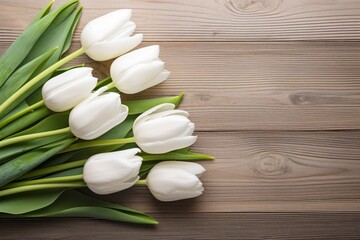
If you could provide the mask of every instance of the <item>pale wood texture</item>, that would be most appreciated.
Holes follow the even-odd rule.
[[[168,41],[240,41],[307,40],[360,40],[360,8],[358,0],[230,0],[165,0],[153,1],[139,0],[135,1],[131,0],[122,1],[116,0],[103,0],[99,1],[83,0],[83,5],[86,10],[80,24],[80,29],[91,19],[118,8],[134,8],[134,20],[137,24],[137,30],[145,34],[145,40]],[[38,9],[42,7],[49,0],[2,0],[0,7],[2,11],[0,18],[2,23],[1,38],[5,40],[13,40],[28,23]],[[77,30],[76,39],[80,36]]]
[[[186,240],[219,240],[225,239],[229,240],[250,239],[254,240],[273,239],[297,240],[304,239],[309,239],[313,240],[318,239],[327,240],[350,239],[357,240],[360,233],[360,213],[355,213],[351,214],[345,213],[309,213],[295,214],[289,213],[285,214],[269,213],[270,214],[246,213],[219,214],[209,213],[164,214],[158,213],[153,215],[163,223],[155,227],[143,227],[125,224],[119,224],[98,220],[72,219],[15,219],[1,220],[2,232],[2,236],[6,236],[6,240],[16,240],[20,239],[35,240],[62,239],[66,240],[95,239],[107,240],[122,239],[141,240],[145,239]],[[19,238],[21,231],[23,238]],[[75,229],[70,232],[69,229]]]
[[[48,220],[0,219],[2,235],[6,239],[112,239],[116,238],[133,239],[354,239],[360,239],[360,21],[360,0],[193,0],[125,1],[109,0],[99,1],[83,0],[84,11],[79,29],[92,18],[119,8],[133,8],[137,31],[145,34],[145,42],[141,46],[161,44],[161,56],[172,74],[168,81],[154,88],[132,97],[139,98],[178,94],[183,90],[186,94],[181,107],[190,112],[191,118],[196,124],[199,138],[193,150],[216,156],[215,161],[201,162],[207,170],[203,178],[206,189],[205,194],[199,198],[171,203],[158,203],[145,188],[139,187],[101,198],[152,213],[162,223],[157,228],[150,228],[86,219],[54,219]],[[0,53],[4,52],[47,0],[0,0]],[[95,74],[100,78],[108,75],[111,62],[95,63],[84,55],[71,63],[84,63],[95,68]],[[80,30],[76,30],[72,51],[78,48]]]

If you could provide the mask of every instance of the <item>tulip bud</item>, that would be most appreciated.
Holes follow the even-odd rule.
[[[148,187],[150,191],[154,197],[161,201],[174,201],[183,199],[192,198],[196,197],[202,194],[204,189],[201,182],[198,177],[206,170],[199,164],[190,162],[164,161],[154,166],[150,171],[147,177],[146,182]]]
[[[121,99],[118,93],[111,92],[102,94],[107,88],[103,87],[91,95],[81,103],[71,110],[69,118],[69,125],[72,133],[77,137],[85,140],[89,140],[94,139],[102,135],[112,128],[119,124],[125,120],[128,114],[128,107],[121,104]]]
[[[105,61],[119,56],[131,50],[141,43],[143,36],[142,34],[137,34],[130,37],[130,36],[134,31],[136,26],[134,22],[130,21],[131,15],[131,9],[122,9],[107,14],[90,21],[84,28],[81,34],[81,44],[87,55],[91,58],[97,61]]]
[[[126,54],[116,59],[112,64],[110,70],[111,77],[119,91],[129,94],[137,93],[154,86],[166,80],[171,73],[163,68],[165,63],[159,59],[159,46],[157,45],[147,47],[141,48]]]
[[[83,178],[90,190],[98,194],[108,194],[117,192],[128,188],[134,185],[139,178],[139,170],[143,159],[139,156],[135,155],[140,152],[140,149],[136,148],[129,149],[115,152],[97,154],[89,158],[84,165],[83,174]]]
[[[72,108],[88,97],[89,97],[92,91],[96,86],[97,82],[97,78],[92,77],[92,68],[87,67],[78,68],[72,69],[52,78],[45,83],[42,89],[42,95],[46,106],[53,111],[58,112],[66,111]]]
[[[160,154],[190,146],[196,141],[197,137],[192,135],[196,126],[188,118],[188,114],[186,111],[178,110],[174,110],[175,106],[174,104],[166,103],[165,104],[161,104],[150,109],[139,116],[135,121],[133,127],[134,138],[138,146],[145,152],[153,154]]]

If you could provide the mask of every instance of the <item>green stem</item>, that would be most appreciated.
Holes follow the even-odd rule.
[[[57,165],[45,168],[37,169],[30,172],[26,174],[19,178],[19,180],[34,178],[41,177],[50,174],[66,170],[74,168],[83,166],[85,164],[86,160],[77,160],[79,161],[75,161],[67,163]]]
[[[105,146],[109,146],[122,144],[133,143],[135,142],[135,140],[132,136],[131,138],[115,139],[98,140],[86,141],[78,143],[73,144],[71,145],[60,153],[64,153],[77,150],[93,147]]]
[[[85,52],[83,48],[81,48],[67,56],[49,67],[40,73],[25,84],[10,97],[2,104],[0,106],[0,115],[23,94],[27,91],[34,85],[38,82],[45,77],[50,74],[58,68]]]
[[[0,122],[0,128],[1,128],[6,125],[17,119],[22,116],[42,106],[44,106],[44,101],[42,100],[38,102],[12,115],[4,120]]]
[[[65,133],[69,133],[71,132],[69,127],[65,128],[63,128],[61,129],[43,132],[25,135],[20,136],[16,137],[10,138],[0,141],[0,148],[5,146],[21,142],[35,139],[45,137],[52,136]]]
[[[106,84],[107,90],[108,90],[116,87],[114,82],[109,83],[107,86]]]
[[[32,191],[49,189],[64,188],[76,188],[85,187],[87,186],[85,182],[81,181],[77,181],[79,182],[61,183],[44,184],[40,184],[24,186],[13,188],[2,190],[0,192],[0,197],[6,196],[18,193],[27,192]]]
[[[143,180],[139,180],[134,184],[137,185],[147,185],[146,179],[141,179]]]
[[[81,174],[79,175],[68,176],[60,177],[48,178],[44,178],[33,180],[23,181],[7,184],[9,185],[7,185],[3,187],[7,189],[12,188],[26,186],[30,185],[43,184],[58,183],[67,182],[71,182],[76,181],[83,180],[83,175]]]

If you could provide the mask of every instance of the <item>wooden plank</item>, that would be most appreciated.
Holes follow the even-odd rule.
[[[319,0],[315,1],[305,0],[300,1],[288,0],[270,0],[266,1],[260,0],[186,0],[135,1],[130,0],[122,1],[105,0],[101,1],[81,0],[85,10],[80,25],[80,29],[90,20],[115,9],[124,8],[134,8],[134,20],[138,25],[137,31],[145,34],[145,40],[150,41],[263,41],[304,40],[360,40],[360,2],[356,0]],[[0,19],[1,26],[0,31],[0,40],[13,40],[26,26],[39,9],[46,4],[49,0],[1,0],[0,5],[2,12]],[[74,36],[79,37],[79,30]],[[58,5],[65,1],[59,1]]]
[[[192,118],[200,131],[231,130],[317,130],[360,129],[360,43],[308,43],[206,43],[182,42],[180,43],[161,43],[161,56],[172,74],[166,82],[157,87],[136,95],[134,98],[178,94],[183,90],[186,94],[182,107],[190,112]],[[78,59],[73,63],[85,63],[96,70],[95,74],[100,77],[108,76],[110,62],[96,63],[84,56]],[[7,48],[9,43],[0,43],[1,52]],[[79,44],[75,43],[73,49],[78,48]],[[157,43],[147,43],[143,46]]]
[[[193,149],[198,152],[207,153],[216,157],[214,161],[201,162],[207,170],[202,179],[205,186],[205,194],[198,198],[168,203],[161,203],[154,199],[145,187],[140,186],[112,195],[102,197],[107,200],[116,202],[149,212],[271,212],[346,211],[351,212],[360,210],[360,131],[298,132],[253,132],[248,131],[244,132],[220,133],[198,133],[199,139]]]
[[[288,240],[303,239],[359,239],[360,231],[360,214],[335,213],[305,214],[282,214],[272,213],[268,214],[240,213],[233,213],[229,214],[219,213],[215,214],[207,213],[185,214],[180,213],[175,215],[171,214],[157,214],[153,215],[161,222],[157,227],[148,227],[109,222],[97,220],[81,219],[1,219],[0,223],[2,227],[2,237],[7,240],[18,239],[36,240],[49,239],[65,239],[70,240],[87,239],[91,240],[100,239],[172,239],[176,240],[183,239],[237,239],[284,239]]]

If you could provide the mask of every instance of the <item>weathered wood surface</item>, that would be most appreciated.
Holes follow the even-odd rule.
[[[145,42],[141,45],[161,44],[161,56],[172,74],[168,81],[141,94],[143,98],[164,95],[172,95],[184,91],[186,95],[181,107],[190,112],[192,120],[196,123],[199,140],[194,146],[194,150],[216,156],[215,162],[202,162],[207,170],[204,176],[205,194],[196,199],[170,203],[158,203],[145,188],[139,187],[102,198],[152,213],[162,223],[155,228],[125,225],[103,221],[82,219],[56,219],[44,220],[0,219],[1,238],[8,239],[112,239],[116,238],[143,239],[360,239],[360,19],[360,0],[225,0],[119,1],[111,0],[97,1],[83,0],[84,11],[79,29],[90,19],[118,8],[133,8],[137,31],[145,34]],[[0,0],[0,53],[4,52],[47,0]],[[83,55],[72,63],[84,63],[98,70],[94,73],[100,77],[106,76],[111,62],[95,63]],[[75,34],[73,50],[79,47],[79,30]]]
[[[132,0],[121,1],[117,0],[103,0],[99,1],[86,0],[82,1],[86,13],[81,20],[80,27],[93,18],[117,8],[134,8],[134,20],[137,24],[139,32],[144,32],[146,40],[157,41],[258,41],[311,40],[360,40],[360,8],[358,0],[238,0],[163,0],[156,1]],[[2,11],[0,18],[1,26],[1,39],[13,40],[28,23],[38,9],[42,7],[49,0],[1,0],[0,7]],[[79,33],[75,36],[78,40]]]
[[[146,239],[187,240],[191,239],[212,240],[226,239],[230,240],[249,239],[255,240],[272,239],[277,239],[295,240],[308,239],[315,240],[320,239],[325,240],[334,239],[349,239],[358,240],[360,233],[360,213],[301,213],[303,214],[291,213],[282,214],[274,213],[265,214],[253,213],[233,213],[229,214],[219,213],[208,213],[164,214],[158,213],[153,215],[163,223],[155,227],[143,227],[125,224],[119,224],[98,220],[72,219],[11,219],[6,222],[4,220],[0,221],[2,234],[8,240],[16,240],[20,239],[35,240],[62,239],[66,240],[93,239],[109,240],[118,239],[122,239],[141,240]]]

